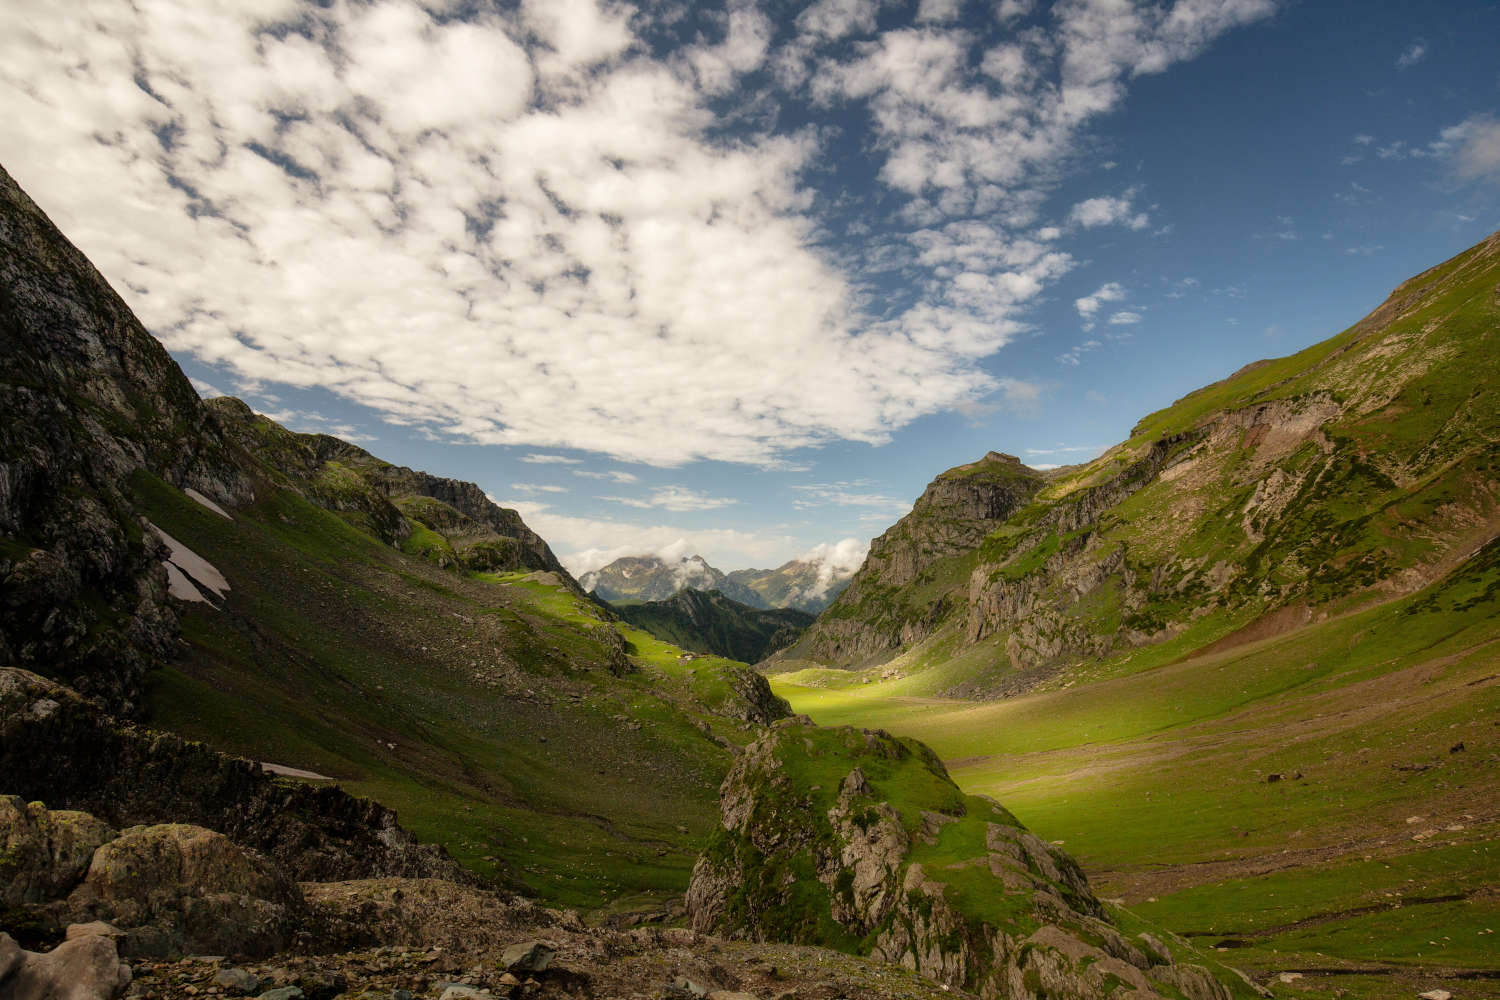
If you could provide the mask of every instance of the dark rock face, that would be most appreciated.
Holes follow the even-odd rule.
[[[0,664],[44,671],[125,712],[134,706],[143,672],[163,657],[174,641],[176,620],[166,603],[160,546],[142,527],[125,494],[130,476],[141,469],[232,506],[251,499],[251,484],[187,379],[100,275],[0,168],[0,414]]]
[[[176,737],[121,724],[66,688],[23,670],[0,669],[0,777],[7,793],[45,802],[54,809],[81,809],[115,827],[166,822],[191,823],[218,832],[273,859],[298,881],[387,876],[440,877],[463,883],[473,879],[439,847],[421,845],[397,824],[395,813],[377,803],[352,797],[336,788],[308,786],[275,778],[250,761],[225,755]]]
[[[943,600],[925,606],[906,606],[900,592],[938,562],[970,552],[993,530],[1038,493],[1044,478],[1011,455],[990,451],[981,461],[949,470],[930,483],[910,513],[872,542],[866,561],[850,583],[807,634],[799,650],[809,658],[832,665],[852,666],[922,639],[953,609]]]
[[[1204,967],[1174,963],[1173,950],[1149,933],[1130,940],[1116,928],[1074,860],[1028,831],[994,801],[961,794],[931,750],[915,741],[844,727],[823,731],[801,717],[778,724],[739,757],[721,790],[722,825],[695,867],[686,900],[695,931],[755,940],[831,946],[866,953],[987,998],[1087,998],[1105,996],[1126,983],[1142,999],[1187,995],[1199,1000],[1229,1000],[1231,992]],[[1184,942],[1174,940],[1176,950],[1191,954]]]

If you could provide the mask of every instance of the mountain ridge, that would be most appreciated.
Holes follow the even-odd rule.
[[[717,590],[703,591],[684,587],[666,600],[611,606],[618,616],[660,639],[696,653],[712,653],[745,663],[757,663],[768,655],[791,644],[815,620],[811,613],[789,608],[759,609],[735,601]]]
[[[666,601],[685,588],[721,591],[726,597],[759,610],[790,608],[815,614],[823,610],[846,586],[850,577],[840,575],[819,560],[792,559],[773,569],[742,569],[723,573],[698,555],[683,556],[673,561],[660,555],[646,554],[622,557],[579,576],[580,587],[615,605],[625,601]]]
[[[911,513],[878,540],[854,581],[797,646],[778,656],[846,668],[868,665],[951,631],[962,649],[995,642],[1010,668],[993,676],[1006,691],[1059,667],[1164,642],[1196,629],[1207,643],[1293,602],[1336,607],[1410,591],[1461,553],[1495,536],[1500,506],[1492,480],[1499,408],[1494,397],[1493,288],[1500,270],[1500,233],[1400,285],[1380,307],[1340,335],[1286,358],[1256,362],[1140,420],[1129,438],[1088,464],[1030,478],[1002,517],[944,516],[934,494],[973,474],[974,463],[940,474]]]

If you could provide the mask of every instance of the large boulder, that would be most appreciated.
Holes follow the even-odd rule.
[[[168,956],[190,953],[266,956],[288,946],[305,905],[298,889],[282,871],[265,857],[207,829],[184,823],[130,828],[95,852],[85,880],[67,900],[74,914],[105,919],[126,932],[123,947],[126,954]]]
[[[1174,963],[1173,953],[1192,955],[1186,943],[1174,938],[1169,948],[1156,936],[1127,937],[1091,890],[1081,869],[1069,856],[1025,829],[1008,811],[990,799],[962,794],[931,750],[918,742],[846,727],[823,729],[802,717],[777,723],[741,755],[721,788],[721,825],[695,867],[686,900],[695,931],[753,940],[828,946],[872,955],[981,996],[1028,1000],[1100,997],[1127,983],[1135,1000],[1186,995],[1198,1000],[1225,1000],[1252,988],[1230,970],[1220,970],[1232,989],[1201,966]]]
[[[49,811],[41,802],[27,803],[18,796],[0,794],[0,907],[14,907],[29,903],[41,903],[66,894],[82,880],[98,847],[117,836],[113,828],[87,813],[70,810]]]

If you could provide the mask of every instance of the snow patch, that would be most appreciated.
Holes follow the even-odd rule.
[[[152,523],[148,522],[148,527],[169,547],[169,555],[166,561],[170,595],[189,601],[210,601],[203,591],[211,591],[215,598],[222,600],[230,587],[225,577],[210,563]]]
[[[193,488],[189,488],[184,491],[187,496],[219,515],[227,519],[233,520],[232,516],[211,499]]]

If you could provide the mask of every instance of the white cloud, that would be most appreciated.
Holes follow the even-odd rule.
[[[566,487],[555,485],[532,484],[526,483],[513,483],[510,488],[518,492],[529,493],[543,492],[550,493],[565,493],[569,492]]]
[[[190,378],[190,382],[201,397],[206,399],[227,395],[214,385],[206,381],[195,378]]]
[[[828,506],[866,508],[895,519],[910,511],[913,503],[884,494],[868,491],[873,482],[866,480],[827,483],[803,484],[790,487],[794,492],[792,506],[798,509],[810,509]]]
[[[835,581],[851,575],[862,566],[868,553],[869,542],[852,537],[843,539],[835,543],[822,543],[796,557],[799,561],[818,565],[817,581],[801,593],[803,597],[821,598]]]
[[[667,486],[656,490],[648,498],[633,498],[610,496],[599,498],[639,509],[662,509],[674,512],[704,511],[722,508],[738,503],[737,499],[712,497],[683,486]]]
[[[1487,115],[1475,115],[1456,125],[1443,129],[1438,143],[1433,146],[1449,156],[1454,170],[1461,178],[1500,180],[1500,119]]]
[[[535,464],[564,464],[569,465],[582,464],[582,460],[574,458],[552,454],[531,453],[520,457],[519,460],[524,463]]]
[[[876,28],[877,0],[818,0],[803,11],[796,19],[797,27],[804,32],[832,40],[840,39],[852,33],[870,33]]]
[[[1123,300],[1126,296],[1125,290],[1119,282],[1110,282],[1101,286],[1094,292],[1089,295],[1075,299],[1074,304],[1078,313],[1085,321],[1084,326],[1085,330],[1092,329],[1095,316],[1105,303]]]
[[[639,477],[634,474],[621,470],[598,471],[594,470],[574,470],[574,475],[586,478],[609,481],[617,483],[628,484],[637,482]]]
[[[773,25],[750,2],[733,2],[719,34],[667,59],[654,59],[633,31],[670,12],[602,0],[528,0],[504,14],[460,4],[441,19],[413,0],[317,5],[271,0],[229,4],[16,1],[0,6],[0,158],[168,345],[233,379],[326,389],[414,432],[486,444],[586,450],[663,466],[705,458],[772,465],[786,451],[843,440],[877,443],[924,415],[1026,390],[979,364],[1024,330],[1023,311],[1075,263],[1034,230],[1081,128],[1122,101],[1127,80],[1192,56],[1221,32],[1270,13],[1271,0],[1181,0],[1169,8],[1125,0],[1068,0],[1052,10],[1053,36],[1027,31],[986,53],[973,33],[936,23],[849,42],[877,30],[876,0],[820,0],[797,17],[798,38],[775,49]],[[865,146],[919,234],[904,249],[926,273],[901,311],[866,310],[867,276],[824,250],[818,193],[807,185],[829,133],[811,127],[786,134],[754,129],[726,139],[710,109],[743,75],[767,66],[827,104],[861,104],[874,128]],[[1028,13],[1028,3],[1001,3],[1002,18]]]
[[[523,499],[495,501],[520,513],[531,528],[547,538],[563,565],[577,577],[627,555],[655,554],[670,562],[690,553],[700,554],[711,564],[723,570],[780,565],[799,552],[798,540],[789,535],[756,533],[732,529],[688,530],[668,524],[643,525],[606,518],[580,517],[557,513],[547,503]]]
[[[1421,39],[1417,39],[1402,52],[1396,61],[1396,68],[1405,69],[1415,65],[1424,59],[1428,51],[1426,42]]]
[[[952,21],[958,17],[960,10],[960,0],[920,0],[917,16],[918,22],[944,23]]]
[[[1028,448],[1023,451],[1027,456],[1085,455],[1088,460],[1101,454],[1106,450],[1107,446],[1095,445],[1075,445],[1059,444],[1049,448]]]
[[[1143,318],[1139,312],[1131,311],[1119,311],[1112,314],[1107,322],[1111,325],[1132,325],[1140,323]]]
[[[1132,206],[1132,195],[1128,193],[1120,197],[1098,197],[1089,199],[1074,205],[1069,214],[1069,221],[1086,228],[1094,228],[1109,225],[1121,225],[1133,230],[1140,230],[1149,226],[1149,217],[1146,213],[1135,211]]]

